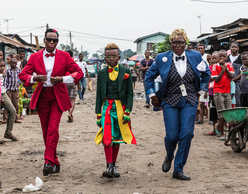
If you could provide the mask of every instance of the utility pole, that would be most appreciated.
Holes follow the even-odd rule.
[[[32,33],[30,33],[30,47],[32,47]]]
[[[10,18],[12,19],[4,19],[5,22],[7,22],[7,35],[9,35],[9,20],[13,20],[15,18]]]
[[[49,29],[49,25],[47,23],[46,28],[46,30]]]
[[[0,34],[1,32],[1,13],[0,15]]]
[[[71,32],[70,30],[69,34],[70,38],[70,48],[72,52],[73,50],[72,39]]]
[[[202,34],[201,21],[201,17],[204,15],[197,16],[198,20],[199,18],[200,26],[200,34]]]

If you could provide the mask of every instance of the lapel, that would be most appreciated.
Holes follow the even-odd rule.
[[[161,58],[162,62],[162,66],[164,70],[163,69],[164,77],[165,77],[167,78],[169,74],[171,68],[173,57],[173,53],[174,52],[170,51],[169,52],[165,54],[165,56]],[[164,57],[166,58],[167,58],[167,61],[165,62],[163,62],[163,59]]]
[[[118,93],[120,91],[122,86],[123,80],[125,73],[125,71],[124,66],[123,68],[120,64],[119,67],[119,72],[117,80],[118,78]]]
[[[38,62],[39,60],[42,70],[43,68],[44,73],[41,74],[46,75],[46,71],[44,62],[43,57],[43,53],[44,49],[43,48],[40,52],[39,50],[38,58]]]
[[[195,80],[195,84],[198,89],[199,87],[198,79],[199,81],[200,79],[200,73],[198,69],[197,68],[197,64],[198,66],[197,62],[192,53],[186,50],[185,53],[187,57],[187,61],[188,60],[191,67],[194,73]]]
[[[108,70],[107,72],[108,68],[106,66],[104,69],[100,71],[100,77],[101,75],[100,81],[101,79],[102,85],[101,83],[102,87],[103,95],[101,95],[105,97],[106,95],[107,79],[108,81],[107,77],[108,79]]]
[[[60,58],[61,60],[60,54],[61,54],[59,50],[57,49],[56,48],[55,56],[54,65],[51,76],[54,76],[54,72],[56,72],[56,70],[59,66]]]
[[[198,72],[197,69],[196,70],[198,64],[195,64],[195,60],[193,55],[191,54],[193,53],[191,53],[186,50],[185,52],[187,59],[188,60],[190,65],[192,68],[194,72]]]

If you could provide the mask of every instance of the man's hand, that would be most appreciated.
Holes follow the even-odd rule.
[[[63,82],[63,78],[61,77],[55,76],[57,77],[51,77],[51,82],[53,85],[56,84]]]
[[[153,106],[156,108],[159,108],[161,105],[160,99],[156,96],[152,96],[154,97],[151,97]]]
[[[122,123],[123,121],[123,125],[129,122],[128,121],[128,120],[123,118]]]
[[[37,75],[33,77],[33,81],[38,81],[44,84],[45,82],[46,84],[47,79],[47,75]]]

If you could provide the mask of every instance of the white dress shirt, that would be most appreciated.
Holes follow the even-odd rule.
[[[47,57],[44,55],[49,54],[46,50],[47,49],[44,49],[43,54],[43,60],[44,62],[47,75],[47,80],[45,84],[43,84],[43,87],[53,87],[52,83],[51,82],[51,75],[53,70],[55,58],[55,56],[53,57],[49,56],[51,57]],[[74,78],[70,75],[66,76],[62,76],[63,80],[63,83],[72,83],[74,82]],[[33,75],[30,81],[30,83],[34,83],[33,78],[34,77]],[[52,52],[55,54],[56,54],[56,49]]]
[[[187,58],[185,54],[185,51],[181,56],[181,57],[184,56],[185,58],[184,60],[178,59],[180,60],[176,61],[176,57],[180,57],[173,52],[173,60],[177,70],[181,78],[183,78],[186,73],[187,67]]]

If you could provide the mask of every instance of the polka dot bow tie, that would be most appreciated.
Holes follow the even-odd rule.
[[[176,55],[176,61],[180,60],[180,58],[183,62],[185,58],[185,56],[181,56],[177,57]]]
[[[56,55],[54,53],[50,53],[49,55],[48,53],[44,55],[48,58],[49,57],[54,57]]]
[[[108,68],[108,72],[112,72],[114,69],[114,71],[118,71],[118,67],[113,68],[115,69],[110,68],[109,70]]]

